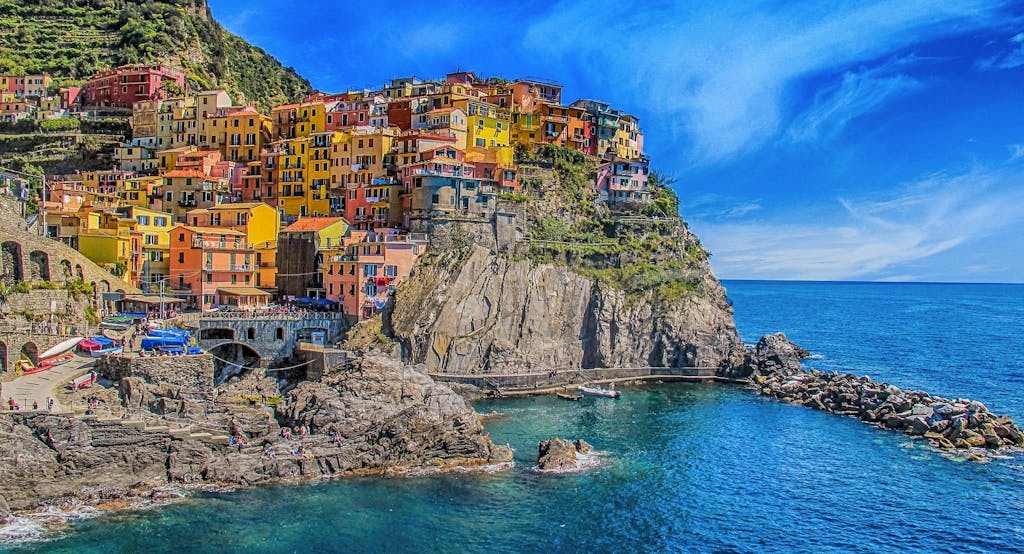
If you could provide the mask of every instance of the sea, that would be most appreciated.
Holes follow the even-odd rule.
[[[550,396],[477,402],[476,410],[505,414],[486,423],[492,440],[513,445],[517,462],[512,470],[422,477],[360,478],[297,486],[272,486],[226,493],[204,493],[159,509],[113,512],[79,520],[27,542],[0,546],[12,552],[565,552],[1021,552],[1024,548],[1024,455],[1018,454],[984,464],[948,458],[900,434],[877,429],[853,419],[768,400],[732,384],[665,384],[622,389],[622,398],[567,402]],[[1024,285],[726,281],[741,337],[752,344],[763,334],[780,331],[815,355],[806,366],[869,375],[874,379],[949,397],[969,397],[1024,424]],[[553,437],[584,438],[601,452],[595,467],[575,474],[545,474],[534,470],[538,441]]]

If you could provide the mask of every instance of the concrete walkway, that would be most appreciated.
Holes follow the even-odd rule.
[[[94,358],[75,355],[71,361],[48,370],[33,374],[20,377],[14,380],[3,383],[1,410],[9,410],[8,399],[12,397],[20,404],[22,410],[31,410],[33,401],[38,402],[39,410],[46,410],[48,398],[54,398],[54,412],[63,412],[71,409],[60,404],[54,392],[55,386],[76,374],[86,370],[93,366],[95,362]]]

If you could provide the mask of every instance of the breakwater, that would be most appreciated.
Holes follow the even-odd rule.
[[[799,367],[798,357],[806,357],[806,352],[789,342],[782,334],[763,337],[754,350],[758,366],[750,377],[751,387],[760,393],[783,401],[837,414],[851,416],[884,429],[900,431],[908,435],[928,439],[933,446],[943,449],[973,450],[972,455],[979,456],[986,451],[1024,447],[1024,434],[1009,416],[994,415],[982,402],[962,398],[948,399],[917,390],[903,390],[894,385],[847,373],[804,370]]]

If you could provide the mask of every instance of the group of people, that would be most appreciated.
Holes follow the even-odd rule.
[[[8,403],[10,411],[19,411],[22,409],[21,404],[16,401],[14,397],[9,397]],[[47,411],[53,411],[54,403],[53,398],[47,398]],[[37,411],[40,409],[39,404],[37,400],[32,400],[32,410]]]

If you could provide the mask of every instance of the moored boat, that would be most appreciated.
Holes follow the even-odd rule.
[[[557,397],[564,400],[575,401],[579,401],[582,399],[582,395],[577,395],[565,393],[556,393]]]
[[[84,337],[75,337],[66,340],[43,352],[38,355],[41,363],[50,358],[55,358],[67,352],[84,340]]]
[[[612,398],[617,398],[621,395],[619,391],[597,387],[590,387],[581,385],[576,388],[585,395],[598,396]]]

